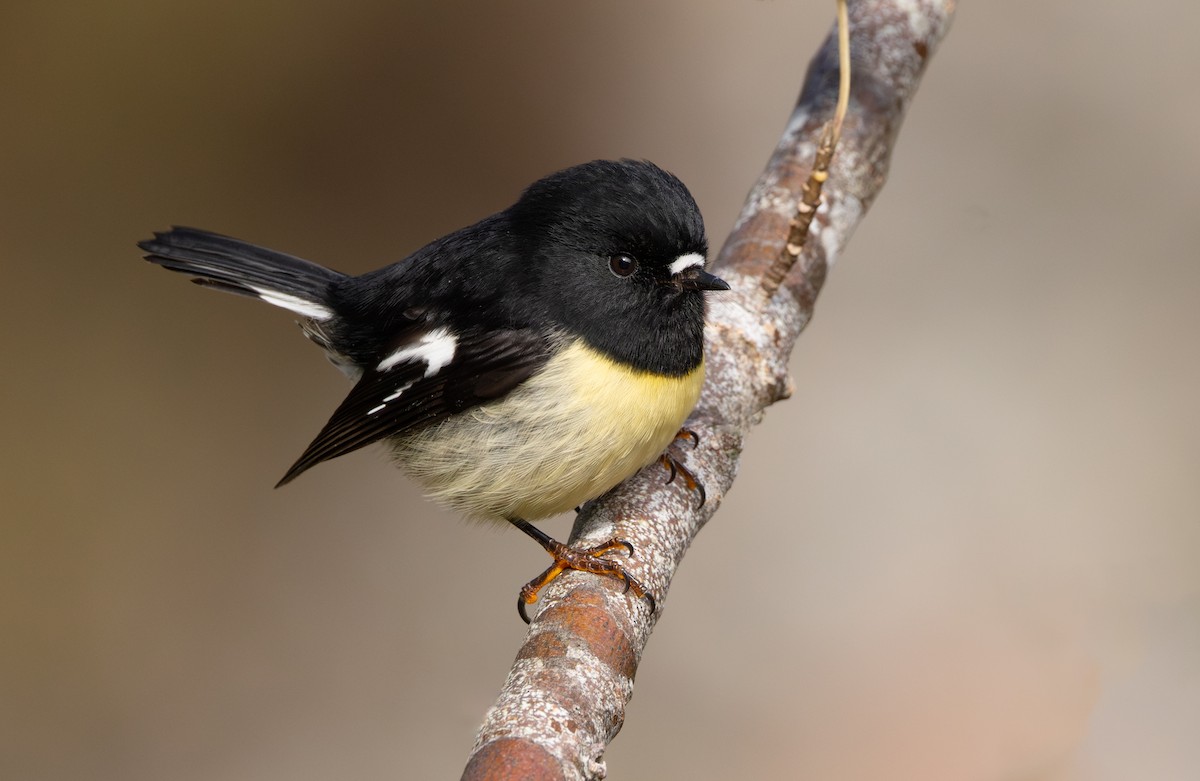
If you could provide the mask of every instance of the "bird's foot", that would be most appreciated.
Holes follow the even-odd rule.
[[[697,433],[687,428],[681,428],[668,448],[659,458],[659,463],[671,473],[667,481],[669,485],[678,476],[682,477],[685,485],[689,491],[696,491],[699,495],[699,502],[697,509],[704,506],[706,499],[706,492],[704,487],[690,470],[684,466],[680,458],[676,453],[680,442],[686,440],[692,441],[694,449],[699,446],[699,437]]]
[[[530,620],[525,607],[536,601],[540,590],[567,570],[576,570],[614,578],[624,582],[626,591],[649,602],[651,613],[655,610],[656,604],[654,598],[638,580],[631,575],[619,564],[603,556],[615,550],[624,549],[630,557],[634,554],[634,546],[625,539],[614,538],[592,548],[575,549],[555,540],[527,522],[519,519],[510,519],[511,523],[538,542],[552,557],[553,563],[540,575],[522,587],[517,603],[519,615],[528,624]]]

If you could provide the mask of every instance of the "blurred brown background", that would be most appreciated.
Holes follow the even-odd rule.
[[[216,229],[357,272],[376,267],[509,203],[525,183],[558,167],[605,155],[653,158],[692,186],[718,247],[787,118],[809,56],[832,20],[832,2],[731,2],[155,3],[7,3],[0,11],[0,255],[3,272],[4,379],[0,549],[0,779],[206,780],[455,778],[524,632],[513,608],[517,587],[544,565],[543,554],[518,535],[473,527],[429,505],[371,449],[323,466],[285,490],[270,489],[348,388],[280,310],[198,289],[141,262],[134,241],[176,222]],[[607,758],[613,779],[1194,779],[1200,764],[1200,398],[1197,184],[1200,174],[1195,3],[1003,2],[965,2],[904,127],[889,186],[832,274],[792,363],[798,390],[751,438],[737,486],[682,568],[643,664],[626,725]]]

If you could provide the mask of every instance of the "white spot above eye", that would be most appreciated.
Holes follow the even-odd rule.
[[[696,266],[703,267],[705,260],[703,256],[697,253],[688,253],[677,258],[670,264],[669,269],[671,275],[676,275],[688,268]]]
[[[281,292],[254,286],[248,286],[257,294],[260,299],[267,303],[284,308],[306,317],[316,320],[328,320],[334,315],[333,311],[321,304]]]
[[[423,377],[431,377],[452,361],[456,350],[457,340],[446,327],[441,327],[428,332],[421,337],[416,344],[405,345],[384,358],[375,368],[379,371],[384,371],[402,363],[412,360],[424,361],[428,365]]]

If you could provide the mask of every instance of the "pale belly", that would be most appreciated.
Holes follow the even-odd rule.
[[[583,346],[574,345],[553,358],[545,370],[497,402],[476,407],[421,432],[392,440],[393,453],[401,467],[423,485],[429,496],[472,518],[501,520],[511,518],[534,520],[565,512],[601,494],[656,459],[671,442],[698,399],[704,375],[703,364],[684,377],[664,378],[628,369]]]

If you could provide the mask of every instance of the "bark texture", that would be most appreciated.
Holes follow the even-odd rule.
[[[836,32],[832,32],[809,65],[800,98],[777,147],[717,259],[714,269],[733,289],[711,296],[707,334],[707,378],[701,400],[687,425],[700,436],[700,446],[680,445],[688,467],[708,491],[703,508],[681,479],[666,485],[664,468],[654,464],[582,510],[571,534],[571,543],[590,547],[617,535],[632,542],[637,552],[625,565],[658,599],[653,613],[647,601],[622,592],[617,581],[569,572],[543,591],[525,641],[494,706],[486,713],[463,779],[604,779],[603,751],[621,728],[640,658],[659,614],[666,606],[670,582],[691,541],[720,506],[737,473],[744,437],[771,404],[790,395],[787,361],[795,341],[808,320],[828,270],[884,184],[894,142],[928,60],[951,24],[954,0],[852,0],[849,7],[852,62],[851,103],[823,196],[802,253],[793,265],[784,250],[791,220],[810,169],[823,124],[831,117],[836,100],[838,75]],[[774,296],[765,291],[762,279],[786,270]]]

